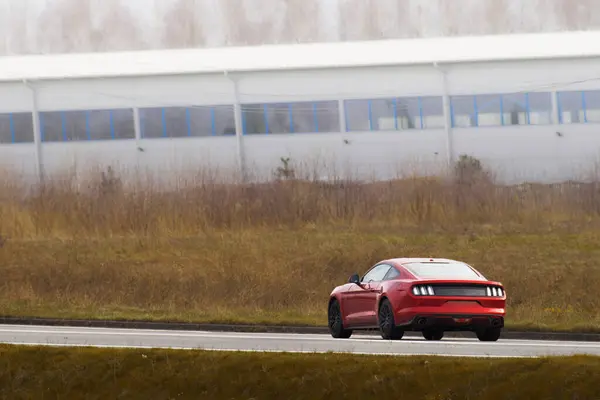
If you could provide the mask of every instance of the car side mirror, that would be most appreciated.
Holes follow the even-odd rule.
[[[359,285],[360,283],[360,278],[358,274],[354,274],[349,278],[348,283],[351,283]]]

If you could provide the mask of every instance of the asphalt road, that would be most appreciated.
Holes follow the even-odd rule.
[[[359,354],[394,355],[424,355],[492,357],[530,357],[583,354],[600,356],[600,342],[533,341],[501,339],[497,342],[488,343],[480,342],[475,338],[445,338],[437,342],[426,341],[418,336],[406,337],[399,341],[387,341],[375,334],[365,334],[355,335],[349,339],[333,339],[330,335],[312,334],[289,334],[171,331],[126,329],[59,327],[0,325],[0,343],[11,344],[67,346],[85,346],[126,348],[161,348],[239,351],[312,352],[345,352]]]

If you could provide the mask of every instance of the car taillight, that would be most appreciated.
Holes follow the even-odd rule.
[[[427,296],[427,295],[431,296],[435,295],[435,293],[432,286],[428,285],[417,285],[412,288],[412,291],[414,295],[419,296]]]
[[[486,289],[486,293],[488,297],[502,297],[504,294],[502,289],[503,288],[491,286],[493,287],[487,287]]]

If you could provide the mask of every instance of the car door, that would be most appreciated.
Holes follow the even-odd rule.
[[[377,325],[377,299],[382,287],[385,278],[388,274],[392,266],[385,264],[379,264],[376,272],[369,277],[370,280],[366,283],[367,287],[365,295],[366,307],[368,307],[368,311],[365,317],[365,323],[371,326]]]
[[[359,285],[352,285],[344,296],[344,305],[347,323],[352,326],[374,326],[376,323],[376,301],[380,283],[389,270],[390,266],[386,264],[378,264],[368,271],[361,280]]]

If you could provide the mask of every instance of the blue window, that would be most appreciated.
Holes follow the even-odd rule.
[[[33,122],[31,113],[21,112],[19,113],[14,113],[0,114],[0,143],[30,143],[34,141],[33,134]]]
[[[265,109],[264,105],[260,104],[242,104],[241,108],[243,124],[243,130],[244,134],[263,134],[268,132],[268,125],[267,120],[265,116]]]
[[[579,91],[569,91],[565,92],[557,92],[559,117],[559,121],[561,124],[580,123],[584,122],[585,120],[583,101],[583,92]]]
[[[185,122],[185,129],[181,128],[180,132],[185,132],[185,135],[169,135],[172,137],[180,137],[184,136],[197,137],[220,136],[230,136],[235,135],[235,127],[234,110],[233,105],[222,105],[218,106],[196,106],[185,108],[185,119],[179,118],[179,123]]]
[[[292,133],[305,133],[328,132],[339,132],[340,128],[339,122],[339,109],[337,101],[321,101],[317,102],[304,102],[291,104],[291,113]]]
[[[527,123],[531,125],[545,125],[553,123],[553,116],[552,97],[551,93],[545,92],[531,92],[527,94],[526,104],[528,110]]]
[[[335,132],[339,131],[339,114],[337,101],[321,101],[317,102],[279,103],[257,104],[242,104],[243,129],[245,134],[278,134],[301,133],[328,132]]]
[[[551,124],[553,119],[552,102],[551,94],[546,92],[534,92],[530,93],[488,94],[451,96],[451,118],[453,127],[497,126],[504,125],[536,125]]]
[[[558,93],[558,102],[559,122],[562,124],[581,123],[594,122],[600,122],[600,91],[567,91]]]
[[[425,110],[423,106],[426,106],[430,104],[429,102],[423,103],[421,98],[401,98],[399,99],[393,99],[393,120],[394,126],[390,128],[395,130],[400,129],[421,129],[425,127],[425,119],[422,118],[424,113],[431,115],[431,110]]]
[[[423,129],[445,128],[445,118],[442,97],[436,96],[430,96],[428,97],[422,97],[418,98],[420,105],[420,110]],[[399,99],[399,103],[401,103],[401,99]]]
[[[510,94],[502,94],[502,101],[503,123],[505,125],[524,125],[528,124],[528,114],[527,95],[524,93],[514,93]]]
[[[273,103],[271,104],[266,104],[263,106],[265,129],[266,133],[274,134],[283,133],[291,133],[294,131],[292,114],[293,114],[292,104],[286,103]]]
[[[130,139],[135,138],[134,118],[132,109],[118,109],[114,110],[88,110],[66,111],[40,112],[40,127],[42,139],[45,142],[78,141],[93,140]]]
[[[164,107],[144,108],[140,110],[140,118],[141,134],[143,138],[173,138],[235,135],[235,131],[234,110],[232,105],[223,105],[219,106],[200,106],[178,107]]]
[[[214,136],[235,136],[236,133],[235,128],[235,124],[234,109],[233,105],[222,105],[218,106],[211,107],[211,134]]]
[[[584,91],[585,110],[586,118],[587,122],[591,122],[595,123],[600,122],[600,91]]]
[[[118,109],[116,110],[88,110],[84,112],[85,124],[85,139],[80,140],[101,140],[124,139],[131,139],[135,138],[135,132],[134,115],[132,109]]]
[[[440,128],[444,126],[444,118],[442,97],[417,97],[374,99],[355,99],[345,101],[347,131],[371,131]]]
[[[371,119],[372,105],[372,101],[363,99],[353,99],[344,101],[346,124],[347,131],[369,131],[374,129],[374,125]],[[380,114],[381,110],[379,110]]]
[[[13,133],[11,121],[11,114],[0,114],[0,144],[7,143],[14,143],[13,137]]]
[[[340,113],[338,101],[332,100],[334,101],[320,101],[311,103],[313,114],[314,128],[314,132],[340,132]]]
[[[503,116],[502,112],[503,108],[502,97],[496,94],[481,94],[483,95],[478,95],[473,98],[476,115],[477,126],[501,126],[503,123]]]
[[[164,123],[163,117],[167,117],[163,113],[163,109],[158,107],[156,108],[148,108],[140,109],[139,113],[140,119],[141,137],[146,138],[153,138],[168,137],[166,127]]]
[[[66,141],[67,137],[64,124],[63,113],[59,111],[55,112],[42,112],[39,114],[40,122],[40,126],[42,141],[47,142],[55,142]]]
[[[160,118],[158,126],[158,130],[161,134],[157,136],[172,137],[172,138],[190,136],[190,131],[187,116],[188,109],[181,107],[171,107],[169,108],[162,108],[159,112]],[[210,110],[203,109],[203,111],[208,111],[210,118]]]
[[[475,97],[470,95],[465,95],[461,96],[451,96],[451,109],[452,127],[468,127],[477,126],[477,118],[475,102]]]

